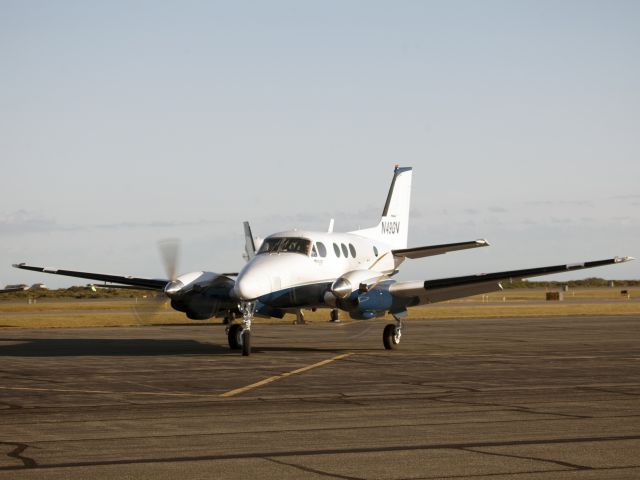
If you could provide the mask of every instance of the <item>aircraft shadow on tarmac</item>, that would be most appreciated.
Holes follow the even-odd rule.
[[[86,356],[154,356],[177,355],[239,355],[239,351],[231,351],[227,345],[208,343],[185,339],[122,339],[104,338],[98,339],[64,338],[51,339],[35,338],[0,338],[0,356],[33,357],[63,357]],[[322,348],[281,346],[283,347],[255,347],[255,353],[272,351],[285,352],[336,352],[338,349]]]

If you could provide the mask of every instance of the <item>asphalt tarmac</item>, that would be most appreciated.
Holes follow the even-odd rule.
[[[384,322],[298,325],[254,325],[251,358],[229,352],[222,325],[78,329],[0,330],[0,479],[134,478],[139,479],[412,479],[640,479],[640,317],[602,317],[436,320],[406,322],[399,351],[383,351],[381,336]]]

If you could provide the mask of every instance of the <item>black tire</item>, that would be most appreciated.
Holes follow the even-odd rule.
[[[396,325],[392,324],[387,324],[384,329],[383,334],[383,342],[385,349],[390,350],[397,349],[398,343],[396,340]]]
[[[330,318],[332,322],[336,322],[339,321],[339,310],[337,309],[332,309],[330,314]]]
[[[251,353],[251,333],[249,330],[245,330],[242,334],[242,356],[249,356]]]
[[[228,334],[228,341],[230,349],[235,350],[242,348],[242,325],[238,324],[232,324],[229,329]]]

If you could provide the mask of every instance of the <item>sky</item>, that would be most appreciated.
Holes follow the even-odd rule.
[[[52,288],[83,284],[82,280],[15,270],[10,265],[17,262],[87,271],[164,278],[156,243],[169,237],[181,239],[180,271],[238,271],[244,263],[242,221],[248,220],[260,236],[291,228],[325,230],[333,217],[338,232],[377,224],[395,164],[414,167],[409,245],[417,246],[488,238],[491,247],[405,262],[398,279],[413,280],[585,261],[640,253],[640,3],[635,1],[400,1],[244,2],[186,1],[0,1],[0,192],[0,284],[44,282]],[[640,278],[640,261],[552,278]]]

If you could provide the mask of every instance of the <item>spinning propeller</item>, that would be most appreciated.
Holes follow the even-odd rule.
[[[177,279],[177,268],[179,256],[180,244],[179,240],[175,238],[158,241],[158,249],[167,277],[169,281],[164,289],[164,293],[155,295],[153,297],[137,302],[133,308],[134,315],[142,322],[147,321],[158,314],[163,310],[167,309],[170,298],[178,293],[185,285]]]

